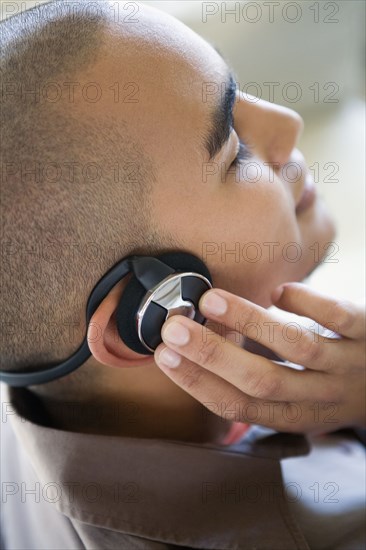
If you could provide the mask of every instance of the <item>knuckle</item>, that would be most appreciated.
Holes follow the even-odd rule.
[[[299,423],[302,419],[302,409],[300,404],[293,402],[287,402],[286,405],[286,409],[285,418],[286,420],[295,430],[298,429]]]
[[[182,383],[183,385],[186,389],[190,389],[200,385],[203,375],[204,377],[204,372],[198,368],[190,367],[185,373],[182,379]]]
[[[244,402],[243,398],[241,397],[238,398],[238,392],[236,391],[230,392],[228,395],[227,391],[223,394],[221,391],[219,399],[215,402],[221,406],[217,407],[220,410],[217,414],[226,420],[237,422],[242,421],[241,414],[241,403]]]
[[[353,326],[355,315],[354,307],[352,303],[346,300],[334,302],[330,308],[327,316],[329,324],[334,324],[337,329],[341,332],[349,329]]]
[[[342,389],[340,386],[339,380],[333,381],[325,380],[325,381],[320,391],[320,401],[322,402],[329,403],[336,402],[336,403],[340,402],[342,394]]]
[[[243,307],[239,308],[236,318],[239,320],[240,326],[242,329],[242,333],[250,338],[254,331],[257,335],[257,331],[260,324],[261,316],[260,312],[253,307],[249,305],[249,309],[243,309]]]
[[[303,416],[303,412],[301,404],[287,401],[283,403],[282,410],[278,422],[280,431],[284,431],[290,433],[298,433],[303,431],[305,423]]]
[[[299,359],[299,363],[304,365],[318,361],[322,358],[323,350],[322,345],[313,338],[309,336],[303,336],[297,344],[297,355]]]
[[[216,339],[210,340],[202,344],[199,349],[197,353],[197,364],[207,367],[213,366],[216,363],[220,363],[223,357],[223,351],[222,347],[218,341]]]
[[[279,397],[282,389],[283,381],[280,377],[275,375],[271,372],[265,374],[260,377],[253,377],[248,386],[248,393],[255,398],[264,399]]]

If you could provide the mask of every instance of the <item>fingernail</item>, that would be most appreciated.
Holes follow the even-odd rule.
[[[168,348],[165,348],[159,355],[157,360],[159,364],[165,365],[166,366],[170,368],[174,368],[178,366],[180,364],[181,360],[181,356],[172,350]]]
[[[169,343],[176,345],[184,345],[189,342],[190,336],[188,329],[180,323],[176,321],[170,323],[167,327],[162,329],[162,336],[163,340]]]
[[[209,314],[220,315],[224,314],[227,310],[227,303],[225,299],[217,294],[218,293],[210,292],[203,299],[201,306],[203,311]]]
[[[271,295],[273,303],[278,302],[281,297],[283,293],[285,287],[286,286],[282,285],[278,287],[271,293]]]

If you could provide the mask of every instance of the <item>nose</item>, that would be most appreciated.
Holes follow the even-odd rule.
[[[234,117],[234,127],[239,137],[243,142],[248,144],[254,153],[267,162],[274,165],[274,169],[287,163],[296,145],[304,126],[304,122],[301,116],[296,112],[286,107],[274,104],[247,94],[238,91],[233,113]]]

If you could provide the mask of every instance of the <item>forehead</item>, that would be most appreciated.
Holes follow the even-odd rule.
[[[144,5],[139,5],[139,12],[135,15],[136,22],[110,20],[105,30],[103,52],[94,68],[102,82],[118,83],[119,97],[118,105],[111,103],[108,107],[116,116],[133,125],[134,131],[155,156],[162,147],[174,154],[174,148],[180,147],[182,151],[194,147],[195,153],[198,149],[198,142],[208,128],[213,110],[219,103],[223,86],[227,79],[227,64],[211,45],[185,25],[169,15]],[[151,143],[151,136],[157,137],[158,141]]]
[[[213,47],[200,36],[180,21],[166,13],[146,5],[134,4],[139,7],[132,22],[125,17],[112,18],[108,27],[110,37],[114,42],[116,47],[123,46],[124,54],[132,57],[135,52],[142,56],[144,60],[153,58],[156,62],[173,61],[178,64],[180,68],[197,73],[204,78],[215,78],[225,68],[225,64],[221,57]],[[113,51],[117,54],[117,48]],[[151,69],[155,69],[152,64]]]

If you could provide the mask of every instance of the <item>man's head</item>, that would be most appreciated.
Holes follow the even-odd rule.
[[[301,117],[289,109],[237,93],[227,64],[212,46],[172,17],[140,4],[135,15],[113,2],[98,2],[98,11],[86,1],[68,5],[58,1],[9,20],[3,26],[4,51],[1,64],[5,95],[3,130],[3,239],[5,255],[1,305],[5,334],[2,368],[15,370],[64,359],[78,347],[86,329],[84,320],[86,300],[95,283],[117,260],[130,254],[155,254],[173,250],[189,251],[204,260],[212,275],[214,285],[268,307],[271,303],[269,294],[280,282],[304,279],[324,253],[324,245],[334,237],[334,227],[319,199],[306,211],[296,211],[304,186],[306,171],[303,157],[295,146],[303,125]],[[136,354],[115,338],[115,307],[127,281],[122,281],[106,298],[93,317],[93,325],[101,327],[102,337],[89,339],[95,365],[126,367],[153,364],[153,359]],[[246,159],[234,166],[240,138]]]

